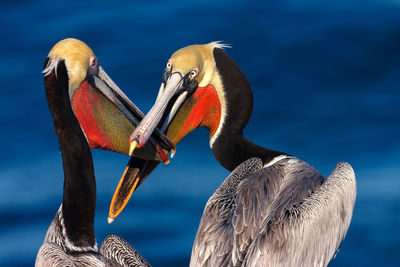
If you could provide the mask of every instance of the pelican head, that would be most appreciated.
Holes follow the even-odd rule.
[[[137,127],[130,137],[130,144],[136,142],[139,148],[145,144],[156,126],[162,124],[168,118],[164,127],[176,144],[185,136],[194,129],[199,126],[207,127],[210,131],[210,144],[212,144],[214,135],[217,131],[220,125],[222,115],[221,111],[225,110],[225,100],[223,87],[220,74],[217,69],[214,54],[215,49],[221,50],[225,46],[215,42],[203,45],[194,45],[182,48],[174,53],[168,60],[163,75],[162,81],[156,101],[154,105],[147,115],[145,120]]]
[[[73,112],[81,127],[91,148],[98,148],[128,154],[129,150],[128,138],[143,116],[139,109],[133,104],[110,78],[99,64],[98,59],[88,45],[77,39],[69,38],[59,42],[52,48],[47,57],[43,71],[47,96],[53,99],[63,98],[64,104],[71,105]],[[149,144],[135,154],[135,157],[154,160],[162,160],[156,149],[158,145],[168,151],[171,150],[172,144],[166,137],[159,132],[150,138]],[[58,107],[48,100],[50,109]]]

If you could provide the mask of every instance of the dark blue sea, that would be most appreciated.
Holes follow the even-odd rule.
[[[37,252],[62,199],[63,178],[62,163],[52,121],[45,98],[42,74],[43,63],[51,47],[60,40],[69,37],[81,39],[93,49],[106,72],[144,112],[148,111],[155,100],[166,61],[175,50],[188,45],[220,40],[232,46],[227,52],[240,66],[251,83],[255,98],[253,115],[245,131],[246,137],[260,145],[292,154],[308,162],[328,176],[339,161],[348,161],[355,169],[358,185],[358,195],[350,228],[337,256],[330,266],[400,266],[400,25],[400,0],[394,0],[200,1],[81,1],[38,1],[19,0],[0,3],[0,240],[0,266],[33,266]],[[127,156],[99,150],[93,151],[98,193],[95,228],[98,244],[110,233],[118,234],[127,240],[155,266],[187,266],[198,224],[207,200],[228,174],[215,160],[209,148],[208,131],[198,128],[178,145],[176,155],[169,166],[160,165],[136,192],[122,214],[111,225],[107,224],[108,207],[121,174],[128,160]]]

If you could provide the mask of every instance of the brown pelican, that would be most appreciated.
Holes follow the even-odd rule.
[[[63,161],[64,177],[64,186],[62,203],[51,224],[36,258],[36,266],[125,266],[129,265],[148,266],[148,262],[124,240],[114,235],[108,236],[104,241],[99,252],[94,233],[94,223],[96,196],[96,185],[90,148],[99,148],[127,154],[129,148],[127,144],[129,136],[134,127],[143,115],[112,81],[101,67],[91,49],[84,43],[75,39],[65,39],[56,44],[50,52],[45,62],[44,77],[47,100],[54,122],[55,131],[58,138]],[[152,138],[151,144],[135,155],[151,160],[161,160],[156,148],[160,146],[167,150],[171,149],[169,140],[158,131]]]
[[[144,145],[155,128],[164,124],[168,137],[176,144],[190,132],[200,125],[210,130],[210,146],[215,157],[222,166],[232,172],[207,202],[192,249],[191,266],[326,266],[334,256],[346,234],[351,220],[356,194],[356,184],[354,172],[350,165],[343,162],[338,164],[334,171],[327,178],[307,163],[291,155],[258,146],[244,137],[243,131],[251,115],[253,103],[252,92],[248,81],[239,67],[225,53],[221,44],[214,42],[209,44],[188,46],[175,52],[167,62],[158,96],[154,105],[135,130],[130,138],[131,150]],[[125,173],[121,180],[142,179]],[[114,196],[116,200],[124,189],[118,189]],[[112,206],[110,212],[117,209]]]

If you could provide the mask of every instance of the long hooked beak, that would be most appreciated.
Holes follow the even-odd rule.
[[[187,92],[183,90],[183,78],[181,74],[176,72],[171,75],[167,81],[162,83],[160,89],[156,102],[149,112],[138,125],[129,139],[130,141],[130,154],[137,148],[144,146],[151,136],[153,132],[160,123],[161,120],[166,117],[166,110],[173,104],[171,111],[169,115],[173,117],[183,102]],[[110,207],[108,222],[112,223],[114,220],[124,208],[129,200],[132,194],[137,188],[147,177],[159,163],[155,161],[142,161],[134,160],[131,158],[121,178],[118,186],[114,194]],[[163,149],[157,147],[159,153],[163,158]],[[173,157],[175,150],[174,147],[171,151],[171,156]],[[165,156],[164,163],[168,163],[169,159]],[[169,103],[174,99],[174,103]]]

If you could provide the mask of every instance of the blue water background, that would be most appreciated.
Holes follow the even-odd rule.
[[[0,266],[32,266],[47,229],[62,200],[63,173],[58,145],[45,97],[41,71],[48,52],[56,42],[67,37],[82,39],[93,49],[107,73],[144,112],[148,111],[155,99],[165,64],[171,53],[187,45],[222,40],[232,46],[227,52],[240,66],[251,83],[255,98],[253,115],[245,131],[247,137],[260,145],[287,152],[307,161],[327,176],[339,161],[348,161],[355,169],[358,185],[358,196],[350,229],[332,266],[400,266],[398,253],[400,246],[400,140],[400,0],[390,0],[202,1],[80,1],[75,4],[61,1],[21,1],[0,2],[0,146]],[[110,233],[118,234],[129,241],[155,266],[188,266],[194,236],[206,201],[228,174],[215,160],[209,148],[207,130],[199,129],[192,133],[178,145],[176,156],[168,167],[160,166],[135,193],[125,210],[111,226],[106,223],[109,204],[128,157],[105,151],[93,150],[98,192],[95,231],[99,243]]]

